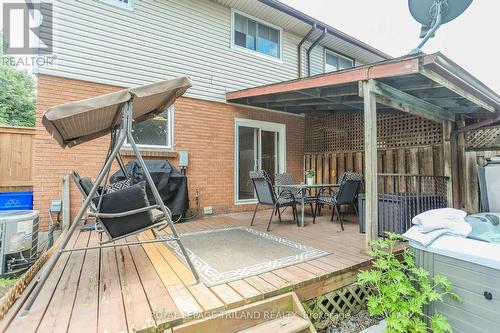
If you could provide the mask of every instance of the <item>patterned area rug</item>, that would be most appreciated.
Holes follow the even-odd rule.
[[[181,234],[180,236],[201,279],[208,287],[260,274],[269,271],[303,262],[330,254],[324,251],[289,240],[276,235],[245,227],[235,227]],[[186,262],[176,241],[165,242],[175,253],[180,260]],[[171,236],[163,236],[167,240]]]

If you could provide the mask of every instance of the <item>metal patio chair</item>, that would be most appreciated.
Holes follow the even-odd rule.
[[[273,206],[267,229],[269,232],[273,217],[277,211],[284,207],[292,207],[294,221],[298,223],[296,205],[296,199],[292,191],[285,189],[280,192],[277,196],[272,184],[267,174],[263,169],[258,171],[252,171],[249,173],[257,196],[258,202],[254,211],[253,217],[250,225],[253,226],[255,218],[259,205],[266,205]],[[279,212],[279,220],[281,221],[281,215]]]
[[[335,212],[339,221],[340,221],[342,230],[344,230],[343,221],[343,217],[340,208],[343,205],[347,205],[354,206],[357,212],[357,207],[355,202],[362,184],[362,175],[354,172],[343,172],[338,190],[330,193],[325,193],[325,188],[320,189],[317,194],[316,201],[317,199],[315,211],[313,218],[313,222],[317,214],[318,207],[321,205],[328,205],[333,207],[331,220],[332,222]]]
[[[295,185],[299,183],[297,183],[293,174],[289,172],[284,172],[276,175],[275,179],[276,187],[278,191],[283,188],[284,185]],[[311,195],[305,195],[304,200],[305,204],[309,204],[311,209],[311,214],[314,214],[314,209],[313,205],[316,201],[316,197]],[[297,202],[297,203],[301,203],[302,193],[301,189],[288,188],[293,194]],[[277,210],[278,214],[280,214],[280,210]]]

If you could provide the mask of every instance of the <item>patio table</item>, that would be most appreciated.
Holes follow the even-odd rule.
[[[315,184],[311,185],[305,184],[292,184],[290,185],[280,185],[279,188],[282,188],[295,189],[299,190],[301,194],[301,198],[300,200],[302,208],[301,211],[301,219],[300,221],[301,227],[304,227],[304,213],[305,199],[306,193],[308,189],[319,189],[329,187],[340,187],[340,185],[338,184]]]

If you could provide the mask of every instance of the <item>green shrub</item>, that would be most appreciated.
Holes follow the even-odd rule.
[[[395,246],[398,240],[402,240],[402,236],[392,233],[387,233],[387,238],[372,242],[372,250],[369,254],[373,259],[372,269],[358,273],[358,284],[367,286],[372,293],[367,299],[368,310],[371,316],[383,316],[387,321],[386,333],[423,333],[427,332],[426,320],[428,320],[430,328],[434,333],[452,332],[452,328],[445,317],[437,312],[430,317],[424,313],[423,306],[435,301],[442,301],[444,296],[447,295],[460,302],[459,296],[452,291],[451,284],[447,278],[436,274],[432,280],[428,272],[421,268],[416,267],[413,253],[409,249],[405,249],[401,254],[395,254]]]

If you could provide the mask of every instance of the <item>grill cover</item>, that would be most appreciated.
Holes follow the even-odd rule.
[[[188,191],[187,182],[187,177],[174,167],[169,161],[159,160],[146,160],[145,162],[155,185],[164,203],[171,211],[173,216],[177,216],[185,213],[189,207]],[[138,161],[135,160],[128,163],[125,167],[125,169],[133,184],[136,184],[146,180],[142,169]],[[111,176],[110,182],[114,183],[118,181],[127,179],[121,170]],[[146,191],[149,202],[153,204],[156,202],[150,188],[146,182]]]

